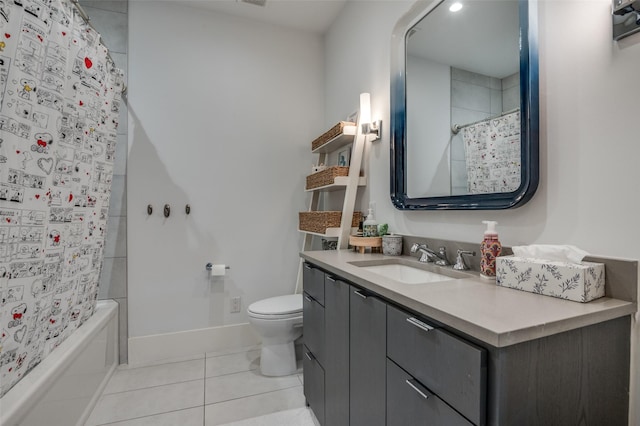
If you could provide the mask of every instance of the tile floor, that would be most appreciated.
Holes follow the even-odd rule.
[[[132,367],[121,365],[114,373],[85,425],[141,426],[145,425],[162,426],[208,426],[228,424],[235,426],[272,425],[313,426],[317,424],[310,410],[306,408],[303,393],[301,368],[295,375],[280,377],[264,377],[258,372],[260,348],[253,347],[230,353],[212,353],[190,358],[169,360],[163,363]]]

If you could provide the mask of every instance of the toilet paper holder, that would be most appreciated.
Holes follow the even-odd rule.
[[[213,263],[210,262],[206,264],[205,267],[207,271],[211,271],[213,268]],[[228,270],[230,269],[230,266],[225,266],[225,269]]]

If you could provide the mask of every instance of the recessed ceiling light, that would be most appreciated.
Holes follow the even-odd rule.
[[[453,4],[452,4],[449,9],[452,12],[456,12],[461,10],[463,6],[461,3],[457,2]]]

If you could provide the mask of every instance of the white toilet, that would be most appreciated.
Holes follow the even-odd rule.
[[[303,301],[301,293],[264,299],[251,304],[248,308],[249,321],[262,340],[262,348],[260,362],[260,372],[266,376],[281,376],[293,374],[297,370],[294,341],[302,335],[303,312]]]

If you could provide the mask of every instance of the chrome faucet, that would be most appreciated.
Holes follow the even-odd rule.
[[[464,260],[463,255],[467,255],[474,256],[476,255],[475,251],[471,251],[463,250],[459,249],[458,251],[457,249],[457,256],[455,266],[454,264],[453,269],[458,270],[468,270],[470,269],[466,264]]]
[[[422,244],[414,243],[409,252],[414,253],[418,252],[422,253],[419,261],[424,263],[428,262],[432,262],[439,266],[449,266],[450,264],[447,259],[446,251],[446,247],[440,247],[438,253],[428,247],[426,244]]]

